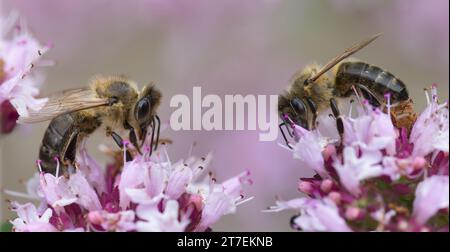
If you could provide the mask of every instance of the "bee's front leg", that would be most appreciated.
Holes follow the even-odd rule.
[[[79,131],[75,130],[71,132],[71,133],[66,139],[65,137],[66,140],[63,145],[64,145],[58,157],[56,157],[60,163],[60,170],[64,177],[68,178],[71,173],[74,173],[74,168],[76,169],[75,163],[78,146],[80,139],[79,135]]]
[[[157,125],[156,134],[156,142],[155,147],[154,149],[156,150],[158,146],[159,142],[160,134],[160,125],[161,127],[160,123],[161,125],[160,119],[158,115],[155,115],[154,117],[156,120],[158,127]]]
[[[335,117],[337,129],[341,139],[341,143],[343,139],[344,130],[344,127],[343,120],[338,107],[336,100],[333,98],[331,98],[330,101],[330,106],[333,113],[334,119]]]
[[[107,136],[111,136],[116,144],[120,147],[119,148],[123,149],[124,147],[123,141],[122,137],[113,131],[112,130],[112,129],[108,127],[106,130],[106,132]],[[128,149],[126,151],[126,160],[127,162],[132,160],[132,156]]]
[[[316,126],[316,122],[318,114],[317,110],[317,106],[315,102],[309,97],[307,97],[306,100],[310,108],[313,115],[312,121],[312,125],[311,129],[315,128]]]
[[[136,149],[139,153],[140,154],[142,155],[142,153],[138,143],[137,137],[135,132],[133,128],[132,127],[129,131],[129,136],[130,142],[134,145]]]
[[[285,139],[286,146],[290,149],[292,149],[292,147],[289,142],[282,127],[282,126],[286,126],[288,124],[285,122],[283,122],[279,124],[279,128],[282,134],[284,141]],[[287,128],[288,133],[290,133],[289,129]]]

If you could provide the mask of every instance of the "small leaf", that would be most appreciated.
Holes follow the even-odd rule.
[[[11,232],[12,230],[12,224],[9,222],[4,222],[0,227],[0,232]]]

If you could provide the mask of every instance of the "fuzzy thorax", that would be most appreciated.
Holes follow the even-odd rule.
[[[292,84],[289,91],[290,96],[295,97],[299,97],[303,98],[307,97],[311,98],[318,107],[318,111],[328,107],[329,101],[332,97],[332,93],[333,83],[332,78],[329,77],[328,73],[321,75],[317,80],[312,83],[305,85],[307,79],[308,79],[320,70],[321,66],[315,63],[314,63],[307,66],[302,70],[298,72],[293,76],[292,80]]]

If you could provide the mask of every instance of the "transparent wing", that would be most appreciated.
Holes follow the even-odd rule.
[[[48,101],[43,108],[38,111],[31,111],[28,116],[24,117],[20,117],[16,122],[23,124],[35,123],[53,119],[58,116],[63,114],[95,107],[107,105],[110,101],[106,98],[101,98],[97,97],[95,93],[89,88],[78,88],[76,89],[71,89],[60,92],[50,96]]]
[[[331,60],[324,66],[313,76],[310,77],[308,81],[309,82],[311,83],[318,79],[319,77],[330,69],[344,59],[352,55],[358,51],[365,47],[372,42],[382,35],[382,33],[379,33],[375,35],[357,43],[348,48],[342,53]]]

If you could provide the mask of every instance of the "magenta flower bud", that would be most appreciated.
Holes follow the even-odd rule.
[[[0,133],[2,134],[6,134],[12,132],[16,125],[16,120],[18,119],[19,115],[16,110],[11,104],[9,101],[4,101],[0,106]]]
[[[323,180],[320,186],[320,189],[325,193],[329,193],[333,186],[333,181],[329,179],[324,179],[326,180]]]
[[[360,218],[361,212],[361,210],[357,207],[350,207],[346,209],[345,216],[348,220],[356,220],[359,216]]]
[[[405,220],[402,220],[398,222],[397,227],[400,231],[407,231],[409,227],[409,223]]]
[[[312,183],[304,181],[300,181],[298,185],[298,190],[307,194],[309,194],[313,192],[313,187]]]
[[[427,161],[422,157],[419,156],[419,157],[414,158],[414,159],[412,163],[412,167],[415,169],[413,170],[418,170],[423,168],[426,164]]]
[[[323,158],[326,160],[327,160],[331,157],[336,153],[336,149],[334,145],[329,144],[329,145],[326,146],[322,153],[323,154]]]
[[[199,208],[201,208],[202,204],[202,197],[199,195],[191,195],[190,199],[190,203],[192,203]]]
[[[91,211],[90,213],[89,211],[88,217],[88,221],[93,224],[96,225],[100,225],[102,223],[103,219],[102,215],[97,211]]]
[[[331,192],[328,194],[328,198],[330,198],[335,204],[339,205],[341,203],[342,197],[340,193],[338,192]]]
[[[411,188],[408,185],[404,184],[395,184],[394,186],[393,184],[393,189],[398,193],[402,195],[405,195],[410,193],[411,192]]]

